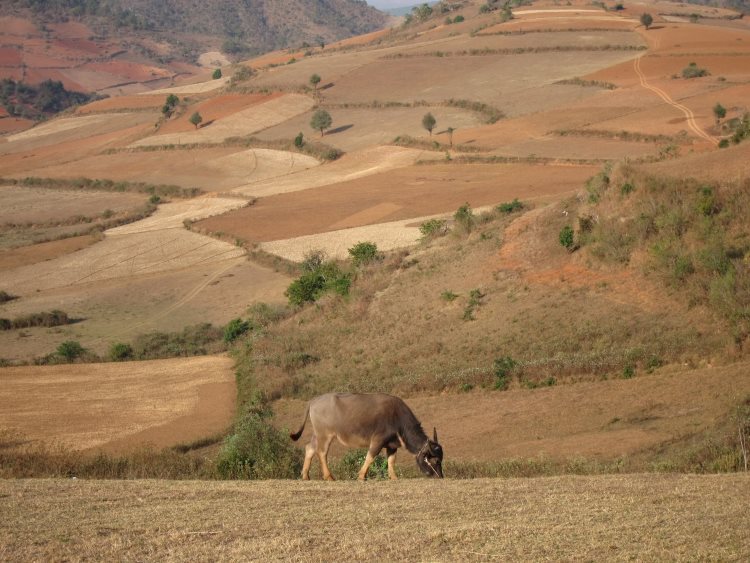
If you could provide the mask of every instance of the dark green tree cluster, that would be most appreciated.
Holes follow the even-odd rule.
[[[172,115],[175,109],[179,102],[179,98],[173,94],[169,94],[166,99],[161,111],[164,116],[168,118]]]
[[[9,115],[35,119],[54,114],[73,106],[85,103],[91,100],[93,96],[84,93],[66,90],[61,81],[45,80],[36,86],[32,86],[9,78],[0,80],[0,102],[5,108]]]

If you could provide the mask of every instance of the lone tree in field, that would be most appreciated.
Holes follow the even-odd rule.
[[[453,147],[453,134],[456,128],[452,127],[448,127],[446,130],[447,135],[448,133],[450,147]]]
[[[647,30],[649,29],[653,22],[653,17],[648,13],[643,13],[640,18],[640,22],[646,29]]]
[[[310,126],[314,129],[321,131],[321,136],[324,136],[324,131],[332,126],[332,119],[329,113],[325,110],[319,108],[313,115],[311,119]]]
[[[199,112],[196,111],[190,116],[189,121],[195,126],[196,130],[200,124],[203,120],[203,119]]]
[[[431,138],[431,134],[436,124],[436,120],[432,114],[428,112],[429,113],[425,114],[422,120],[422,125],[429,133]]]
[[[726,109],[721,104],[717,102],[713,108],[713,112],[716,119],[716,125],[720,124],[721,120],[725,118],[726,114]]]
[[[321,77],[317,74],[313,74],[309,79],[309,82],[314,88],[316,92],[317,90],[318,85],[321,81]]]
[[[222,72],[220,68],[216,68],[218,69],[215,69],[212,75],[213,80],[214,79],[218,79],[222,78]]]

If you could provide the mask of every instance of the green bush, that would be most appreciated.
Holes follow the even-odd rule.
[[[165,333],[161,332],[153,332],[137,336],[133,342],[134,358],[140,360],[179,357],[187,357],[203,355],[224,351],[226,347],[223,341],[223,330],[208,323],[200,324],[186,327],[180,332]]]
[[[420,225],[420,232],[424,238],[432,238],[443,235],[447,233],[447,221],[439,219],[431,219],[424,222]]]
[[[56,350],[57,355],[69,362],[72,362],[84,354],[85,350],[78,341],[65,341],[58,346]]]
[[[218,69],[215,69],[212,75],[213,80],[214,79],[218,79],[222,78],[222,72],[220,68],[216,68]]]
[[[267,409],[262,410],[254,410],[243,417],[236,425],[233,433],[225,441],[216,461],[217,474],[224,479],[294,479],[301,473],[303,454],[289,439],[287,434],[275,428],[270,422],[271,412]]]
[[[464,232],[469,233],[472,231],[475,222],[475,218],[472,210],[468,203],[466,203],[455,212],[453,217],[455,222]]]
[[[113,361],[125,361],[129,360],[133,358],[133,349],[130,345],[123,343],[113,343],[109,350],[109,358]]]
[[[559,234],[559,240],[560,244],[570,251],[575,250],[575,243],[574,232],[572,227],[566,224],[561,230]]]
[[[498,390],[506,390],[510,383],[510,379],[512,374],[518,365],[517,362],[510,357],[506,356],[494,360],[493,367],[493,374],[495,378],[494,387]]]
[[[304,136],[302,132],[301,132],[295,137],[294,142],[294,146],[299,149],[303,147],[304,143]]]
[[[522,210],[525,205],[516,198],[511,202],[507,203],[503,203],[497,206],[497,210],[502,213],[509,214]]]
[[[377,245],[371,242],[359,242],[347,250],[352,259],[352,264],[356,267],[369,264],[381,258],[381,256],[378,252]]]
[[[243,334],[249,331],[251,327],[250,322],[239,318],[235,318],[228,323],[224,328],[223,337],[224,342],[231,343]]]
[[[351,275],[342,271],[335,262],[327,262],[320,265],[315,269],[304,273],[290,284],[285,293],[291,305],[300,306],[307,302],[314,302],[326,292],[331,291],[343,296],[348,295],[351,284]]]

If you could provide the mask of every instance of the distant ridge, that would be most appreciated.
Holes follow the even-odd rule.
[[[134,32],[151,34],[163,41],[184,43],[188,51],[206,48],[216,48],[228,41],[238,54],[254,54],[280,48],[298,46],[304,43],[329,42],[379,29],[387,23],[388,16],[359,0],[65,0],[1,0],[0,5],[5,15],[31,15],[36,22],[45,23],[81,20],[101,35],[115,37]]]

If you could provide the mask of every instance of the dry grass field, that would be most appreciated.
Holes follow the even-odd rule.
[[[100,364],[14,367],[0,370],[0,399],[3,403],[0,426],[4,433],[17,436],[23,445],[42,443],[76,449],[124,450],[148,443],[161,447],[188,442],[224,431],[232,421],[236,393],[231,358],[208,356],[153,361]],[[39,401],[44,401],[44,409],[39,409]]]
[[[5,517],[0,521],[0,557],[7,560],[166,559],[176,561],[200,560],[305,561],[342,560],[472,561],[501,560],[597,560],[744,561],[749,554],[747,498],[750,493],[750,480],[745,476],[635,475],[594,477],[566,476],[552,478],[455,481],[410,480],[397,482],[337,483],[268,481],[251,483],[201,482],[46,480],[0,482],[0,506]]]

